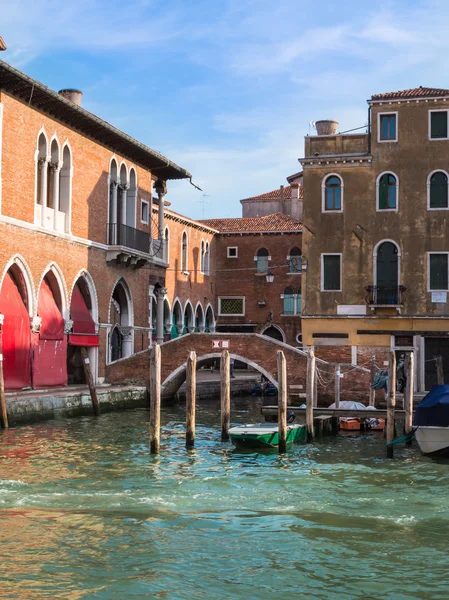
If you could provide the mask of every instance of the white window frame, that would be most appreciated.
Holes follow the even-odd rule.
[[[238,258],[238,247],[236,246],[230,246],[232,247],[227,247],[227,258],[233,259]],[[235,250],[235,255],[233,256],[230,255],[230,250]]]
[[[427,210],[430,211],[434,211],[449,210],[449,176],[448,172],[443,169],[436,169],[430,173],[429,174],[427,178]],[[430,187],[431,177],[436,173],[438,173],[441,172],[445,174],[448,179],[448,206],[446,207],[434,208],[430,207]]]
[[[218,315],[216,316],[229,317],[234,317],[239,316],[237,317],[245,316],[245,307],[246,309],[245,302],[245,296],[219,296],[218,299]],[[221,301],[224,300],[242,300],[243,302],[243,312],[241,313],[235,314],[231,314],[227,313],[223,314],[221,312]]]
[[[449,113],[448,115],[449,110],[447,109],[430,109],[428,112],[428,137],[429,141],[437,141],[448,140],[449,138]],[[447,136],[443,138],[432,138],[431,135],[431,114],[437,112],[445,112],[447,115]]]
[[[322,197],[322,213],[326,214],[337,213],[343,213],[344,205],[344,182],[343,178],[340,174],[336,173],[328,173],[323,177],[321,185]],[[334,176],[337,177],[341,183],[341,209],[337,210],[325,210],[326,190],[326,183],[327,179]]]
[[[343,270],[342,253],[322,253],[320,261],[321,262],[320,283],[320,291],[327,293],[342,293],[342,280],[343,276],[342,271]],[[340,256],[340,286],[338,290],[330,290],[324,289],[324,256]]]
[[[148,225],[149,223],[149,203],[147,200],[141,199],[140,216],[140,218],[141,224],[145,224]],[[147,207],[147,219],[146,222],[143,218],[143,206],[146,205]]]
[[[280,316],[300,316],[302,313],[302,293],[294,293],[290,295],[292,295],[294,304],[293,303],[294,312],[292,313],[286,313],[282,312]],[[301,309],[299,312],[298,309],[298,297],[301,298]],[[285,293],[283,293],[279,295],[283,302],[284,301],[285,295]],[[284,311],[284,307],[283,305],[283,309]]]
[[[399,208],[399,178],[395,172],[391,171],[384,171],[377,176],[376,181],[376,212],[384,213],[389,212],[398,212]],[[385,175],[393,175],[396,179],[397,184],[396,185],[396,208],[392,208],[382,209],[379,208],[379,193],[380,179]]]
[[[445,251],[429,251],[431,252],[427,252],[428,257],[427,260],[427,291],[430,292],[449,292],[449,252]],[[432,255],[433,254],[444,254],[448,255],[448,289],[431,289],[430,286],[430,255]]]
[[[379,112],[377,116],[377,143],[391,143],[398,142],[398,111],[387,111],[385,112]],[[381,139],[381,116],[388,116],[390,115],[395,115],[396,119],[396,124],[395,139],[386,139],[388,140]]]

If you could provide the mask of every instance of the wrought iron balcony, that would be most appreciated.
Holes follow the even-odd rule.
[[[373,307],[395,307],[402,306],[403,304],[406,287],[401,285],[393,287],[375,286],[367,286],[366,290],[368,293],[366,300],[367,304]]]
[[[165,244],[163,240],[151,239],[149,233],[126,225],[114,223],[108,223],[107,228],[107,240],[109,248],[107,254],[107,262],[139,268],[148,263],[154,262],[161,266],[165,266]]]
[[[146,253],[150,253],[150,238],[149,233],[123,224],[109,223],[108,226],[108,244],[114,246],[122,246],[140,251]]]

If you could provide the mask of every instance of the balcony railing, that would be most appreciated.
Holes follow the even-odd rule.
[[[148,254],[150,251],[150,237],[148,233],[126,225],[114,223],[109,223],[107,232],[108,236],[108,244],[114,246],[122,246],[140,251]]]
[[[404,300],[404,296],[406,289],[403,285],[393,287],[375,286],[368,286],[366,289],[368,293],[366,301],[368,305],[375,306],[401,306]]]

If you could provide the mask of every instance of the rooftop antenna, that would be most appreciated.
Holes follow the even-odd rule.
[[[205,205],[208,201],[205,200],[205,198],[207,198],[211,197],[211,196],[207,194],[203,194],[202,196],[202,200],[200,200],[196,201],[202,205],[202,219],[204,219],[205,215]]]

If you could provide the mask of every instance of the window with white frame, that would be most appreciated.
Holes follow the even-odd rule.
[[[378,176],[376,185],[377,205],[377,210],[380,211],[387,210],[396,211],[398,208],[398,177],[393,173],[387,172],[389,173],[383,173]]]
[[[220,316],[245,316],[245,297],[218,297],[218,312]]]
[[[342,291],[342,255],[338,253],[321,254],[321,291]]]
[[[257,253],[256,260],[256,265],[257,273],[265,274],[268,270],[269,262],[270,259],[269,252],[266,248],[260,248]]]
[[[440,253],[434,252],[430,252],[428,255],[428,291],[449,291],[449,266],[448,259],[449,253],[447,252]]]
[[[427,185],[428,183],[428,210],[439,210],[448,208],[448,188],[449,184],[448,179],[448,174],[444,171],[434,171],[429,175]]]
[[[142,199],[141,202],[141,223],[144,224],[148,224],[149,222],[149,205],[148,201]]]
[[[429,110],[429,139],[433,140],[444,139],[448,139],[448,110]]]
[[[395,142],[398,140],[397,129],[397,118],[398,112],[392,113],[378,113],[378,142]]]
[[[322,212],[342,212],[343,208],[343,180],[338,174],[329,174],[323,179],[322,186]]]
[[[227,258],[238,258],[238,247],[227,247]]]
[[[301,290],[299,289],[297,293],[295,291],[290,285],[284,289],[283,295],[282,293],[281,298],[283,301],[283,315],[301,315],[302,305]]]

